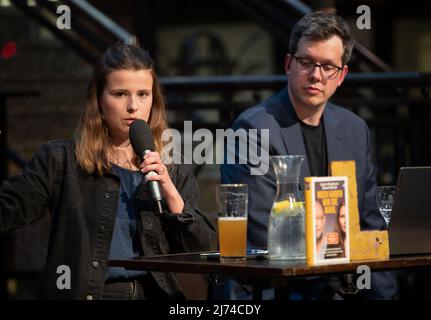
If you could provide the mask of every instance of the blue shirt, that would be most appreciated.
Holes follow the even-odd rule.
[[[112,170],[120,177],[120,189],[116,217],[110,249],[109,259],[131,259],[136,257],[143,256],[143,252],[140,241],[140,237],[137,228],[140,219],[135,212],[135,193],[143,178],[141,171],[134,171],[122,168],[112,163]],[[134,278],[141,275],[145,275],[146,271],[134,270],[128,270],[123,267],[108,267],[105,277],[106,280],[117,280]]]

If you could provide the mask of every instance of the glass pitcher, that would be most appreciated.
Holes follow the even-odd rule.
[[[268,251],[270,259],[281,260],[301,260],[306,258],[305,253],[305,215],[304,198],[299,186],[299,180],[301,167],[305,157],[301,155],[286,155],[282,156],[271,156],[270,159],[273,165],[276,177],[277,185],[277,194],[270,214],[268,226]]]

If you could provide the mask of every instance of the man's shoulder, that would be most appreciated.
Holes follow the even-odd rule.
[[[364,119],[363,119],[351,111],[346,108],[332,103],[328,103],[327,108],[335,117],[336,119],[340,121],[340,123],[346,126],[355,126],[366,127],[367,125]]]
[[[261,103],[259,103],[259,104],[247,109],[247,110],[243,111],[236,119],[234,123],[235,124],[239,124],[245,122],[251,122],[255,123],[255,120],[260,119],[264,116],[265,116],[266,110],[265,105]]]
[[[274,109],[284,107],[280,96],[283,92],[279,92],[275,94],[262,101],[258,104],[242,112],[236,119],[233,126],[235,128],[247,127],[249,126],[255,128],[264,128],[268,127],[272,123],[277,123],[277,119],[275,118],[273,113]]]

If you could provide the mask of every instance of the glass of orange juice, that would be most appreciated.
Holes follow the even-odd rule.
[[[245,260],[246,256],[247,228],[248,189],[246,184],[221,184],[217,186],[217,200],[219,209],[218,220],[218,228],[220,257],[222,262],[235,262]]]

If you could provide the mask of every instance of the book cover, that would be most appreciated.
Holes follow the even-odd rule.
[[[346,263],[350,260],[349,244],[348,183],[347,177],[305,177],[305,184],[306,229],[306,247],[307,265]]]

